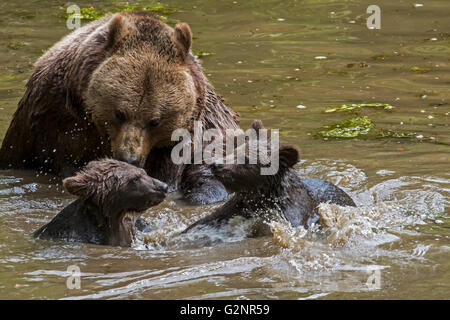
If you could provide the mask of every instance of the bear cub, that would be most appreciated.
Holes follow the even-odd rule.
[[[296,173],[293,167],[300,159],[299,150],[294,146],[287,145],[278,147],[279,163],[278,171],[273,175],[261,175],[260,169],[264,166],[268,167],[271,163],[263,165],[258,157],[257,164],[249,164],[248,150],[246,154],[245,164],[211,164],[212,173],[226,188],[229,192],[235,194],[223,206],[217,209],[210,215],[196,222],[182,232],[186,233],[195,228],[204,226],[221,227],[232,218],[239,216],[249,219],[264,216],[268,214],[278,213],[294,227],[301,226],[307,228],[319,220],[318,203],[328,202],[344,206],[356,206],[353,200],[344,191],[328,181],[308,178],[302,179]],[[255,120],[251,126],[258,134],[259,140],[259,130],[264,129],[261,120]],[[267,228],[263,229],[257,227],[253,232],[252,236],[267,235]],[[267,139],[267,149],[270,153],[270,139]],[[245,147],[248,149],[248,142]]]
[[[129,247],[132,242],[136,229],[144,229],[145,221],[139,217],[145,210],[160,203],[165,199],[168,188],[166,184],[147,175],[145,170],[123,162],[111,159],[105,159],[90,162],[74,176],[63,180],[63,185],[68,192],[79,197],[60,212],[48,223],[33,233],[34,237],[41,239],[63,240],[115,246]]]

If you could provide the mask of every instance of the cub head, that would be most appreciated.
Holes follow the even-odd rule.
[[[162,202],[166,196],[167,188],[166,184],[156,179],[149,177],[144,170],[123,162],[111,159],[104,159],[90,162],[74,176],[63,180],[63,185],[69,193],[75,195],[84,200],[89,200],[95,205],[100,208],[104,215],[118,217],[127,212],[135,212],[139,213]]]
[[[250,144],[248,140],[242,145],[237,147],[232,155],[228,155],[225,160],[225,164],[218,164],[216,163],[212,165],[212,171],[214,175],[226,188],[230,192],[242,192],[278,188],[284,177],[288,169],[292,168],[300,159],[300,151],[294,146],[288,145],[272,148],[270,136],[268,133],[267,144],[254,144],[261,139],[261,130],[265,128],[260,120],[255,120],[251,128],[255,130],[257,134],[257,140]],[[266,153],[268,156],[263,159],[258,155],[255,161],[251,161],[252,154],[254,157],[256,153],[260,153],[256,149],[256,145],[266,148]],[[245,148],[245,163],[239,164],[236,159],[239,148]],[[261,169],[270,167],[274,165],[274,160],[279,163],[275,166],[278,170],[272,174],[262,174]]]
[[[106,59],[95,70],[91,76],[84,98],[87,108],[87,113],[102,135],[110,141],[113,158],[138,166],[143,167],[152,148],[172,145],[171,136],[173,131],[179,128],[192,129],[193,121],[197,116],[198,74],[194,80],[190,67],[195,59],[190,52],[192,39],[191,31],[188,25],[183,23],[177,24],[174,29],[162,22],[159,18],[144,12],[127,12],[112,16],[107,27],[105,45]]]

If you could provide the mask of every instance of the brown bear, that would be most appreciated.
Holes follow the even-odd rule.
[[[178,142],[170,140],[174,129],[184,128],[192,132],[194,121],[200,121],[204,129],[215,128],[222,130],[229,128],[238,128],[237,113],[224,104],[204,75],[199,61],[191,52],[192,35],[188,24],[180,23],[173,28],[167,25],[159,18],[148,12],[124,12],[101,18],[73,32],[54,45],[36,62],[34,71],[27,83],[25,92],[14,115],[0,149],[0,168],[28,168],[52,172],[63,177],[69,176],[88,162],[101,157],[112,157],[146,169],[149,175],[167,183],[171,191],[178,189],[184,191],[187,202],[204,203],[220,200],[226,196],[223,186],[212,178],[208,167],[173,164],[170,157],[172,147]]]
[[[252,218],[261,218],[266,221],[272,219],[274,213],[289,221],[293,227],[301,226],[308,228],[319,220],[318,209],[318,203],[333,203],[343,206],[356,206],[353,200],[341,189],[329,182],[322,179],[300,178],[292,167],[300,160],[299,150],[294,146],[286,145],[278,148],[278,169],[275,174],[261,175],[261,168],[271,166],[270,162],[262,162],[259,157],[255,164],[250,164],[249,157],[249,145],[247,141],[242,147],[246,147],[245,164],[230,163],[229,159],[227,164],[221,164],[213,163],[212,168],[212,173],[226,187],[229,192],[235,194],[226,203],[211,214],[188,227],[183,233],[207,226],[220,227],[227,223],[230,219],[239,216],[247,219]],[[268,229],[256,223],[251,236],[267,234]],[[261,120],[255,120],[251,126],[257,133],[264,128]],[[267,140],[267,153],[272,153],[270,135]],[[236,158],[236,149],[233,153],[227,157]],[[256,139],[260,139],[259,134]]]
[[[147,223],[139,217],[143,211],[162,202],[166,198],[167,185],[160,181],[149,177],[144,170],[123,162],[111,159],[104,159],[97,161],[92,161],[74,176],[63,180],[64,187],[71,193],[79,197],[60,212],[48,223],[33,233],[34,237],[41,239],[63,240],[115,246],[129,247],[135,234],[136,228],[143,229]]]

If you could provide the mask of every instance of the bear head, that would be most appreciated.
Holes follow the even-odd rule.
[[[90,201],[91,204],[99,208],[101,213],[105,216],[110,217],[117,217],[127,212],[142,212],[149,208],[158,204],[164,200],[168,188],[166,184],[156,179],[149,177],[144,170],[123,162],[111,159],[103,159],[90,162],[80,171],[76,175],[63,180],[63,185],[69,193],[77,196],[81,199]]]
[[[104,244],[127,247],[131,245],[135,233],[137,220],[142,212],[149,208],[158,204],[164,200],[168,188],[166,184],[156,179],[149,177],[144,170],[123,162],[111,159],[104,159],[97,161],[92,161],[74,176],[63,180],[64,187],[71,193],[83,200],[86,209],[85,213],[95,217],[97,226],[102,232],[105,240]]]
[[[264,128],[261,120],[255,120],[252,124],[251,128],[257,132],[256,139],[252,144],[248,139],[225,158],[224,164],[214,163],[212,166],[212,172],[217,179],[224,185],[229,192],[259,192],[265,194],[281,189],[284,178],[288,170],[292,168],[300,159],[300,153],[296,146],[288,145],[278,146],[271,148],[271,134],[267,135],[263,144],[255,143],[262,139],[260,133]],[[262,174],[261,169],[271,167],[274,161],[278,161],[277,170],[271,174]],[[239,148],[244,148],[245,162],[241,164],[236,160],[237,156],[237,152]],[[263,159],[259,156],[261,147],[265,148],[267,156]],[[250,159],[252,154],[258,154],[256,163]]]
[[[199,78],[203,76],[201,72],[192,72],[192,65],[198,63],[191,53],[192,34],[188,25],[182,22],[172,28],[153,15],[145,12],[126,12],[113,15],[108,23],[104,47],[106,58],[95,70],[92,74],[83,97],[86,105],[87,113],[103,137],[109,140],[113,158],[138,166],[143,167],[152,148],[172,145],[171,136],[174,130],[180,128],[191,130],[194,121],[198,116],[197,100],[199,96]]]

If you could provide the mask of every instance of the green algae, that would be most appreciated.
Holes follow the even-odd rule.
[[[9,48],[13,50],[17,50],[21,49],[24,45],[25,44],[21,42],[18,42],[14,43],[10,43],[6,46]]]
[[[84,8],[80,8],[80,13],[78,14],[72,13],[68,13],[64,7],[59,8],[64,12],[63,16],[65,19],[72,18],[78,18],[85,21],[91,21],[99,19],[107,14],[107,13],[101,10],[97,9],[93,7]]]
[[[425,67],[414,66],[409,69],[409,70],[414,72],[418,72],[423,73],[428,72],[432,69]]]
[[[376,126],[368,117],[364,116],[365,117],[357,117],[349,119],[346,119],[338,123],[322,126],[317,134],[317,136],[324,138],[354,138],[363,136],[367,138],[383,139],[386,138],[409,139],[416,138],[417,134],[416,132],[407,132],[388,130],[379,130],[374,132],[372,129]]]
[[[322,130],[318,132],[318,136],[325,138],[353,138],[366,135],[370,132],[374,125],[369,118],[364,116],[365,117],[357,117],[349,119],[344,120],[338,123],[334,123],[329,125],[322,126]]]
[[[80,19],[85,20],[96,20],[104,16],[106,14],[98,10],[93,7],[88,7],[90,8],[80,8]]]
[[[393,109],[393,106],[389,104],[381,103],[363,103],[359,104],[345,104],[337,106],[325,108],[324,113],[343,112],[357,112],[363,108],[377,108],[389,111]]]
[[[80,12],[79,14],[73,13],[68,13],[66,12],[66,8],[62,7],[60,9],[64,12],[63,16],[65,19],[72,18],[78,18],[85,21],[91,21],[99,19],[107,14],[108,13],[93,7],[84,8],[80,8]]]
[[[377,133],[376,138],[380,139],[385,138],[392,138],[409,139],[414,138],[418,135],[417,134],[416,132],[400,132],[388,130],[386,131],[381,131]]]
[[[61,8],[61,10],[64,10],[64,18],[79,18],[85,21],[90,21],[97,20],[107,15],[119,12],[141,11],[145,11],[153,13],[160,18],[166,23],[175,24],[177,21],[166,16],[174,13],[180,10],[177,8],[168,6],[163,4],[159,2],[154,3],[150,5],[142,5],[137,2],[132,4],[127,3],[123,4],[115,4],[111,10],[105,10],[99,9],[92,7],[84,8],[80,8],[80,14],[71,14],[66,12],[66,8]]]

